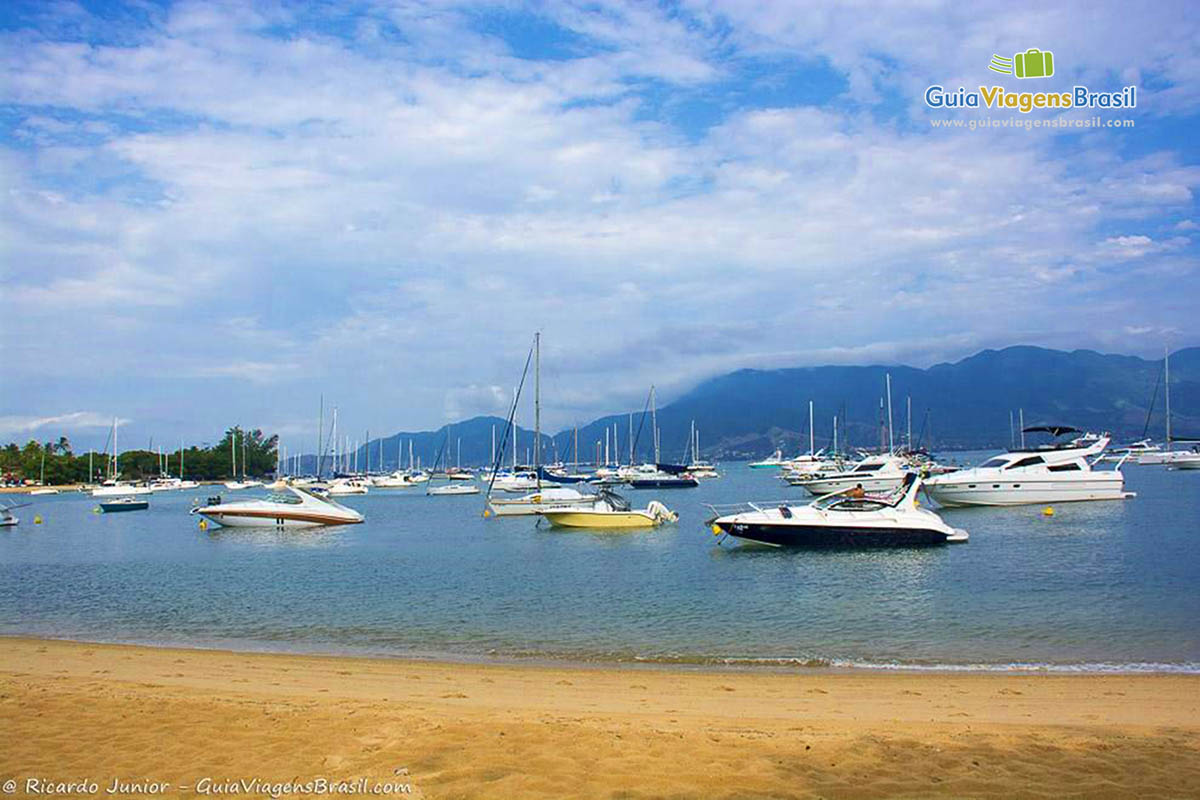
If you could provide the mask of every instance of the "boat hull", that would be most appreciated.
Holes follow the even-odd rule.
[[[926,483],[926,491],[940,506],[953,507],[984,506],[1008,506],[1089,501],[1120,500],[1130,496],[1124,490],[1124,478],[1110,479],[1092,479],[1072,482],[1031,480],[1027,477],[1021,480],[999,481],[982,480]]]
[[[905,475],[902,473],[877,477],[844,477],[821,479],[815,479],[791,483],[803,487],[810,495],[818,497],[833,493],[846,491],[861,485],[864,491],[868,493],[886,493],[896,489],[903,483]]]
[[[789,525],[728,522],[718,521],[716,525],[725,533],[743,540],[779,547],[819,548],[915,547],[941,545],[966,539],[965,534],[960,538],[955,534],[932,528],[914,527],[880,527],[845,525]]]
[[[543,516],[555,527],[605,529],[629,529],[654,527],[661,524],[659,520],[643,512],[634,511],[624,512],[600,512],[584,510],[560,510],[542,512]]]
[[[636,479],[629,480],[628,485],[634,489],[661,489],[694,488],[699,486],[699,481],[694,478],[662,478],[640,479]]]
[[[249,527],[300,528],[354,524],[363,520],[315,512],[306,512],[283,515],[265,511],[254,511],[244,510],[227,512],[213,511],[198,511],[197,513],[209,520],[224,527]]]
[[[137,495],[151,494],[152,490],[147,486],[101,486],[92,490],[91,496],[96,497],[100,497],[111,496],[115,497]]]
[[[131,503],[101,503],[100,507],[104,513],[113,513],[134,511],[147,510],[149,507],[149,501],[140,501]]]

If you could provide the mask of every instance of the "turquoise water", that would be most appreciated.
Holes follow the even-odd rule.
[[[811,552],[719,543],[704,526],[705,504],[803,496],[765,471],[723,464],[723,477],[691,490],[626,492],[636,506],[656,497],[681,514],[678,524],[654,530],[623,533],[558,532],[526,518],[483,519],[481,497],[430,497],[404,490],[378,491],[344,501],[367,515],[365,525],[292,533],[213,528],[203,533],[186,510],[207,490],[157,494],[148,512],[94,515],[95,499],[75,494],[36,498],[17,528],[0,530],[0,633],[98,640],[282,650],[482,658],[1000,669],[1026,664],[1053,669],[1200,670],[1200,473],[1132,466],[1124,469],[1135,500],[1058,506],[1056,517],[1044,518],[1038,508],[943,510],[945,521],[970,531],[969,544],[918,550]]]

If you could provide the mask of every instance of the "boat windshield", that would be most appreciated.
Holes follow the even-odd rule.
[[[300,498],[290,493],[270,492],[267,498],[268,502],[293,505],[298,505],[302,502]]]
[[[1003,457],[994,457],[980,465],[980,468],[997,468],[1005,466],[1009,460]]]
[[[876,462],[874,463],[868,463],[862,464],[856,467],[852,472],[871,472],[880,469],[885,465],[881,462]]]

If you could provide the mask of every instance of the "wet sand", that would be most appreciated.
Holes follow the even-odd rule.
[[[453,663],[155,648],[0,638],[0,781],[17,780],[16,796],[33,796],[26,781],[94,781],[101,795],[116,781],[170,784],[153,792],[118,791],[111,796],[214,796],[232,781],[360,780],[392,788],[384,795],[440,798],[515,797],[1191,797],[1200,796],[1200,676],[721,671]]]

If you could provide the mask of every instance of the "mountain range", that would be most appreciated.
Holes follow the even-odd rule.
[[[836,414],[840,447],[876,447],[887,443],[885,385],[890,374],[895,444],[904,443],[911,425],[912,444],[938,450],[1006,447],[1019,438],[1018,421],[1023,415],[1025,425],[1056,424],[1112,433],[1117,443],[1149,435],[1160,441],[1164,438],[1163,361],[1077,350],[1068,352],[1031,346],[1017,346],[985,351],[952,363],[941,363],[925,369],[893,365],[801,367],[766,370],[744,369],[706,380],[688,392],[657,409],[662,461],[680,461],[684,456],[693,420],[699,432],[703,457],[710,459],[757,458],[781,448],[786,454],[808,451],[808,402],[814,402],[814,436],[818,449],[831,444]],[[381,445],[384,468],[395,468],[399,455],[407,465],[408,441],[423,465],[431,466],[443,446],[447,462],[478,465],[489,461],[493,428],[499,442],[506,420],[484,415],[444,426],[435,431],[400,432],[359,449],[360,468],[369,448],[373,467],[379,464]],[[579,461],[590,463],[603,448],[607,428],[611,455],[628,460],[631,427],[637,440],[637,460],[650,460],[653,453],[650,418],[640,408],[600,418],[578,429]],[[1173,435],[1200,435],[1200,346],[1175,351],[1170,358]],[[574,429],[543,436],[544,461],[573,461]],[[522,463],[531,457],[533,432],[517,428],[517,457]]]

